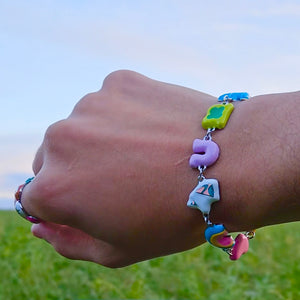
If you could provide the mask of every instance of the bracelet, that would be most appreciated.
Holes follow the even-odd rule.
[[[202,212],[204,220],[207,226],[205,232],[205,239],[213,246],[220,248],[228,254],[231,260],[236,260],[240,258],[242,254],[247,253],[249,246],[249,240],[255,236],[255,229],[242,234],[241,232],[234,240],[229,234],[223,224],[214,224],[210,221],[209,216],[212,204],[220,200],[220,194],[219,183],[217,179],[208,179],[203,175],[206,168],[215,163],[219,156],[219,147],[216,143],[212,141],[212,133],[217,129],[223,129],[226,125],[231,114],[234,109],[233,101],[243,101],[250,98],[248,93],[228,93],[222,95],[217,99],[221,104],[216,104],[210,107],[202,121],[202,127],[208,131],[203,139],[195,139],[193,143],[193,153],[189,162],[190,166],[199,170],[200,174],[198,177],[198,184],[190,194],[187,206],[191,208],[198,209]]]

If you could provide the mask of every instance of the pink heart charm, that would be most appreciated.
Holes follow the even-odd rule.
[[[249,242],[247,237],[243,234],[239,234],[235,239],[235,243],[232,249],[232,251],[230,257],[231,260],[238,260],[241,256],[242,255],[248,251],[249,246]]]

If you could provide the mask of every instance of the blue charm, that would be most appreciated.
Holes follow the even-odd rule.
[[[217,247],[225,249],[228,248],[232,247],[234,245],[234,241],[233,239],[228,233],[223,224],[213,224],[215,225],[210,225],[206,228],[205,233],[205,237],[208,242],[213,245]]]
[[[221,95],[218,99],[219,102],[228,101],[243,101],[249,99],[250,99],[250,97],[249,93],[245,92],[238,92],[234,93],[228,93]]]
[[[215,179],[203,179],[201,182],[200,180],[198,184],[195,188],[190,194],[187,204],[188,207],[198,209],[204,214],[202,215],[209,215],[209,213],[211,208],[211,204],[215,202],[220,200],[219,189],[218,181]]]

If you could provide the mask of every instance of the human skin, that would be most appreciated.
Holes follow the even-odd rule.
[[[192,143],[195,138],[203,138],[206,132],[201,126],[201,121],[209,107],[218,101],[215,97],[193,90],[153,80],[131,71],[116,71],[106,78],[100,91],[89,94],[79,101],[69,117],[50,126],[45,134],[44,140],[33,163],[35,178],[23,191],[22,203],[27,212],[43,220],[40,224],[33,225],[32,230],[34,235],[51,243],[57,252],[69,258],[91,261],[110,267],[121,267],[140,261],[189,249],[204,243],[205,224],[200,211],[191,209],[186,206],[189,194],[196,185],[198,172],[190,168],[188,163],[192,150]],[[226,127],[213,133],[213,139],[220,147],[220,156],[217,162],[205,171],[206,178],[216,178],[220,183],[221,200],[213,204],[210,217],[212,223],[223,223],[228,231],[243,231],[274,224],[296,221],[300,220],[299,181],[299,114],[300,92],[252,97],[250,101],[237,103]]]

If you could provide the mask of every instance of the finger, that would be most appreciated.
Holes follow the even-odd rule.
[[[32,225],[31,230],[34,236],[43,239],[52,245],[55,250],[61,255],[69,259],[89,261],[110,267],[116,267],[120,266],[121,256],[119,251],[115,251],[115,248],[108,244],[100,240],[96,239],[82,231],[65,225],[61,225],[52,223],[43,222],[41,223]]]
[[[52,172],[48,172],[45,162],[42,168],[34,179],[23,188],[21,198],[22,205],[27,214],[44,221],[55,223],[73,225],[72,221],[74,218],[74,211],[61,200],[67,193],[70,188],[67,184],[61,184],[60,180],[57,179],[58,176]]]
[[[24,208],[24,199],[23,194],[26,187],[31,183],[34,178],[34,177],[27,179],[24,184],[20,185],[17,190],[15,194],[15,207],[18,213],[23,217],[33,223],[39,222],[39,218],[33,217],[32,218],[32,214],[28,213],[30,210]],[[32,167],[34,174],[37,175],[40,171],[43,165],[43,145],[41,145],[36,154]]]
[[[79,230],[69,227],[65,225],[61,225],[50,223],[41,223],[39,224],[34,224],[31,229],[34,236],[45,240],[52,245],[57,252],[66,257],[72,259],[77,259],[93,261],[95,260],[95,255],[98,250],[96,244],[95,239]]]
[[[33,171],[36,176],[41,169],[43,165],[44,157],[43,143],[39,148],[35,156],[32,166]]]
[[[41,176],[36,176],[38,177],[31,178],[26,181],[21,193],[18,197],[22,204],[23,210],[29,215],[39,219],[46,220],[42,214],[41,213],[39,208],[36,204],[40,203],[39,202],[39,197],[37,193],[36,192],[36,188],[35,188],[37,184],[36,182],[40,180],[37,178]]]

